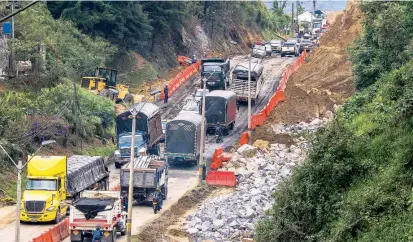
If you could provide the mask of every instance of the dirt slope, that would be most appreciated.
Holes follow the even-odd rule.
[[[280,104],[271,114],[264,125],[257,128],[253,139],[262,139],[270,141],[279,141],[278,136],[274,134],[270,125],[276,123],[285,123],[289,124],[301,122],[309,122],[316,117],[323,117],[328,110],[333,110],[334,104],[340,105],[350,96],[355,92],[352,75],[351,64],[348,60],[348,54],[345,49],[360,35],[362,28],[361,24],[362,16],[361,12],[353,3],[349,2],[346,10],[342,13],[334,13],[336,19],[327,32],[321,37],[320,46],[308,55],[308,62],[302,66],[300,70],[293,74],[288,83],[285,94],[286,96],[286,101]]]

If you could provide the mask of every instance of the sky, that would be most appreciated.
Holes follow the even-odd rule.
[[[329,0],[331,1],[323,0],[317,0],[316,5],[316,10],[336,11],[343,10],[346,8],[347,1],[339,0]],[[314,1],[308,0],[301,0],[300,2],[303,7],[307,10],[312,12],[313,11],[312,2]],[[291,12],[291,7],[292,3],[296,4],[296,0],[288,0],[287,3],[286,11],[289,13]],[[273,1],[269,0],[263,0],[268,7],[272,7],[273,5]]]

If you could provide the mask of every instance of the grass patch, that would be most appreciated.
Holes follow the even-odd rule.
[[[113,154],[116,149],[116,145],[112,144],[107,144],[109,145],[104,145],[91,147],[85,148],[81,154],[83,155],[94,156],[102,156],[107,157]]]

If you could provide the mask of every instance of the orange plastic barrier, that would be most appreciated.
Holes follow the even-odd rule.
[[[210,166],[211,169],[216,170],[222,166],[222,159],[221,154],[223,154],[224,150],[224,148],[222,147],[218,147],[220,148],[215,149],[213,156],[211,165]]]
[[[206,181],[208,185],[223,186],[228,186],[232,187],[236,186],[236,178],[234,172],[213,171],[212,171],[209,171],[206,178]]]
[[[190,79],[190,77],[197,72],[201,63],[202,62],[198,61],[197,62],[187,67],[186,69],[179,73],[172,79],[168,82],[168,97],[171,97],[182,85],[183,84]],[[165,97],[163,89],[161,91],[161,98],[163,101]]]
[[[248,144],[248,132],[246,131],[242,133],[241,136],[240,140],[239,141],[239,145],[241,146],[245,144]]]
[[[190,65],[192,62],[191,58],[184,56],[178,56],[178,63],[181,65]]]

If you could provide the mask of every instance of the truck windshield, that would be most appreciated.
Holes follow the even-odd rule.
[[[124,137],[120,137],[119,142],[119,144],[128,144],[129,142],[129,145],[132,141],[131,138],[132,140],[132,136],[122,136]],[[135,142],[142,142],[142,139],[143,141],[142,135],[135,135]]]
[[[30,179],[27,181],[26,190],[44,190],[53,191],[57,190],[57,182],[56,180],[40,179]]]
[[[204,71],[209,72],[209,71],[212,72],[212,71],[219,72],[221,71],[221,66],[217,65],[204,65],[203,68]]]

